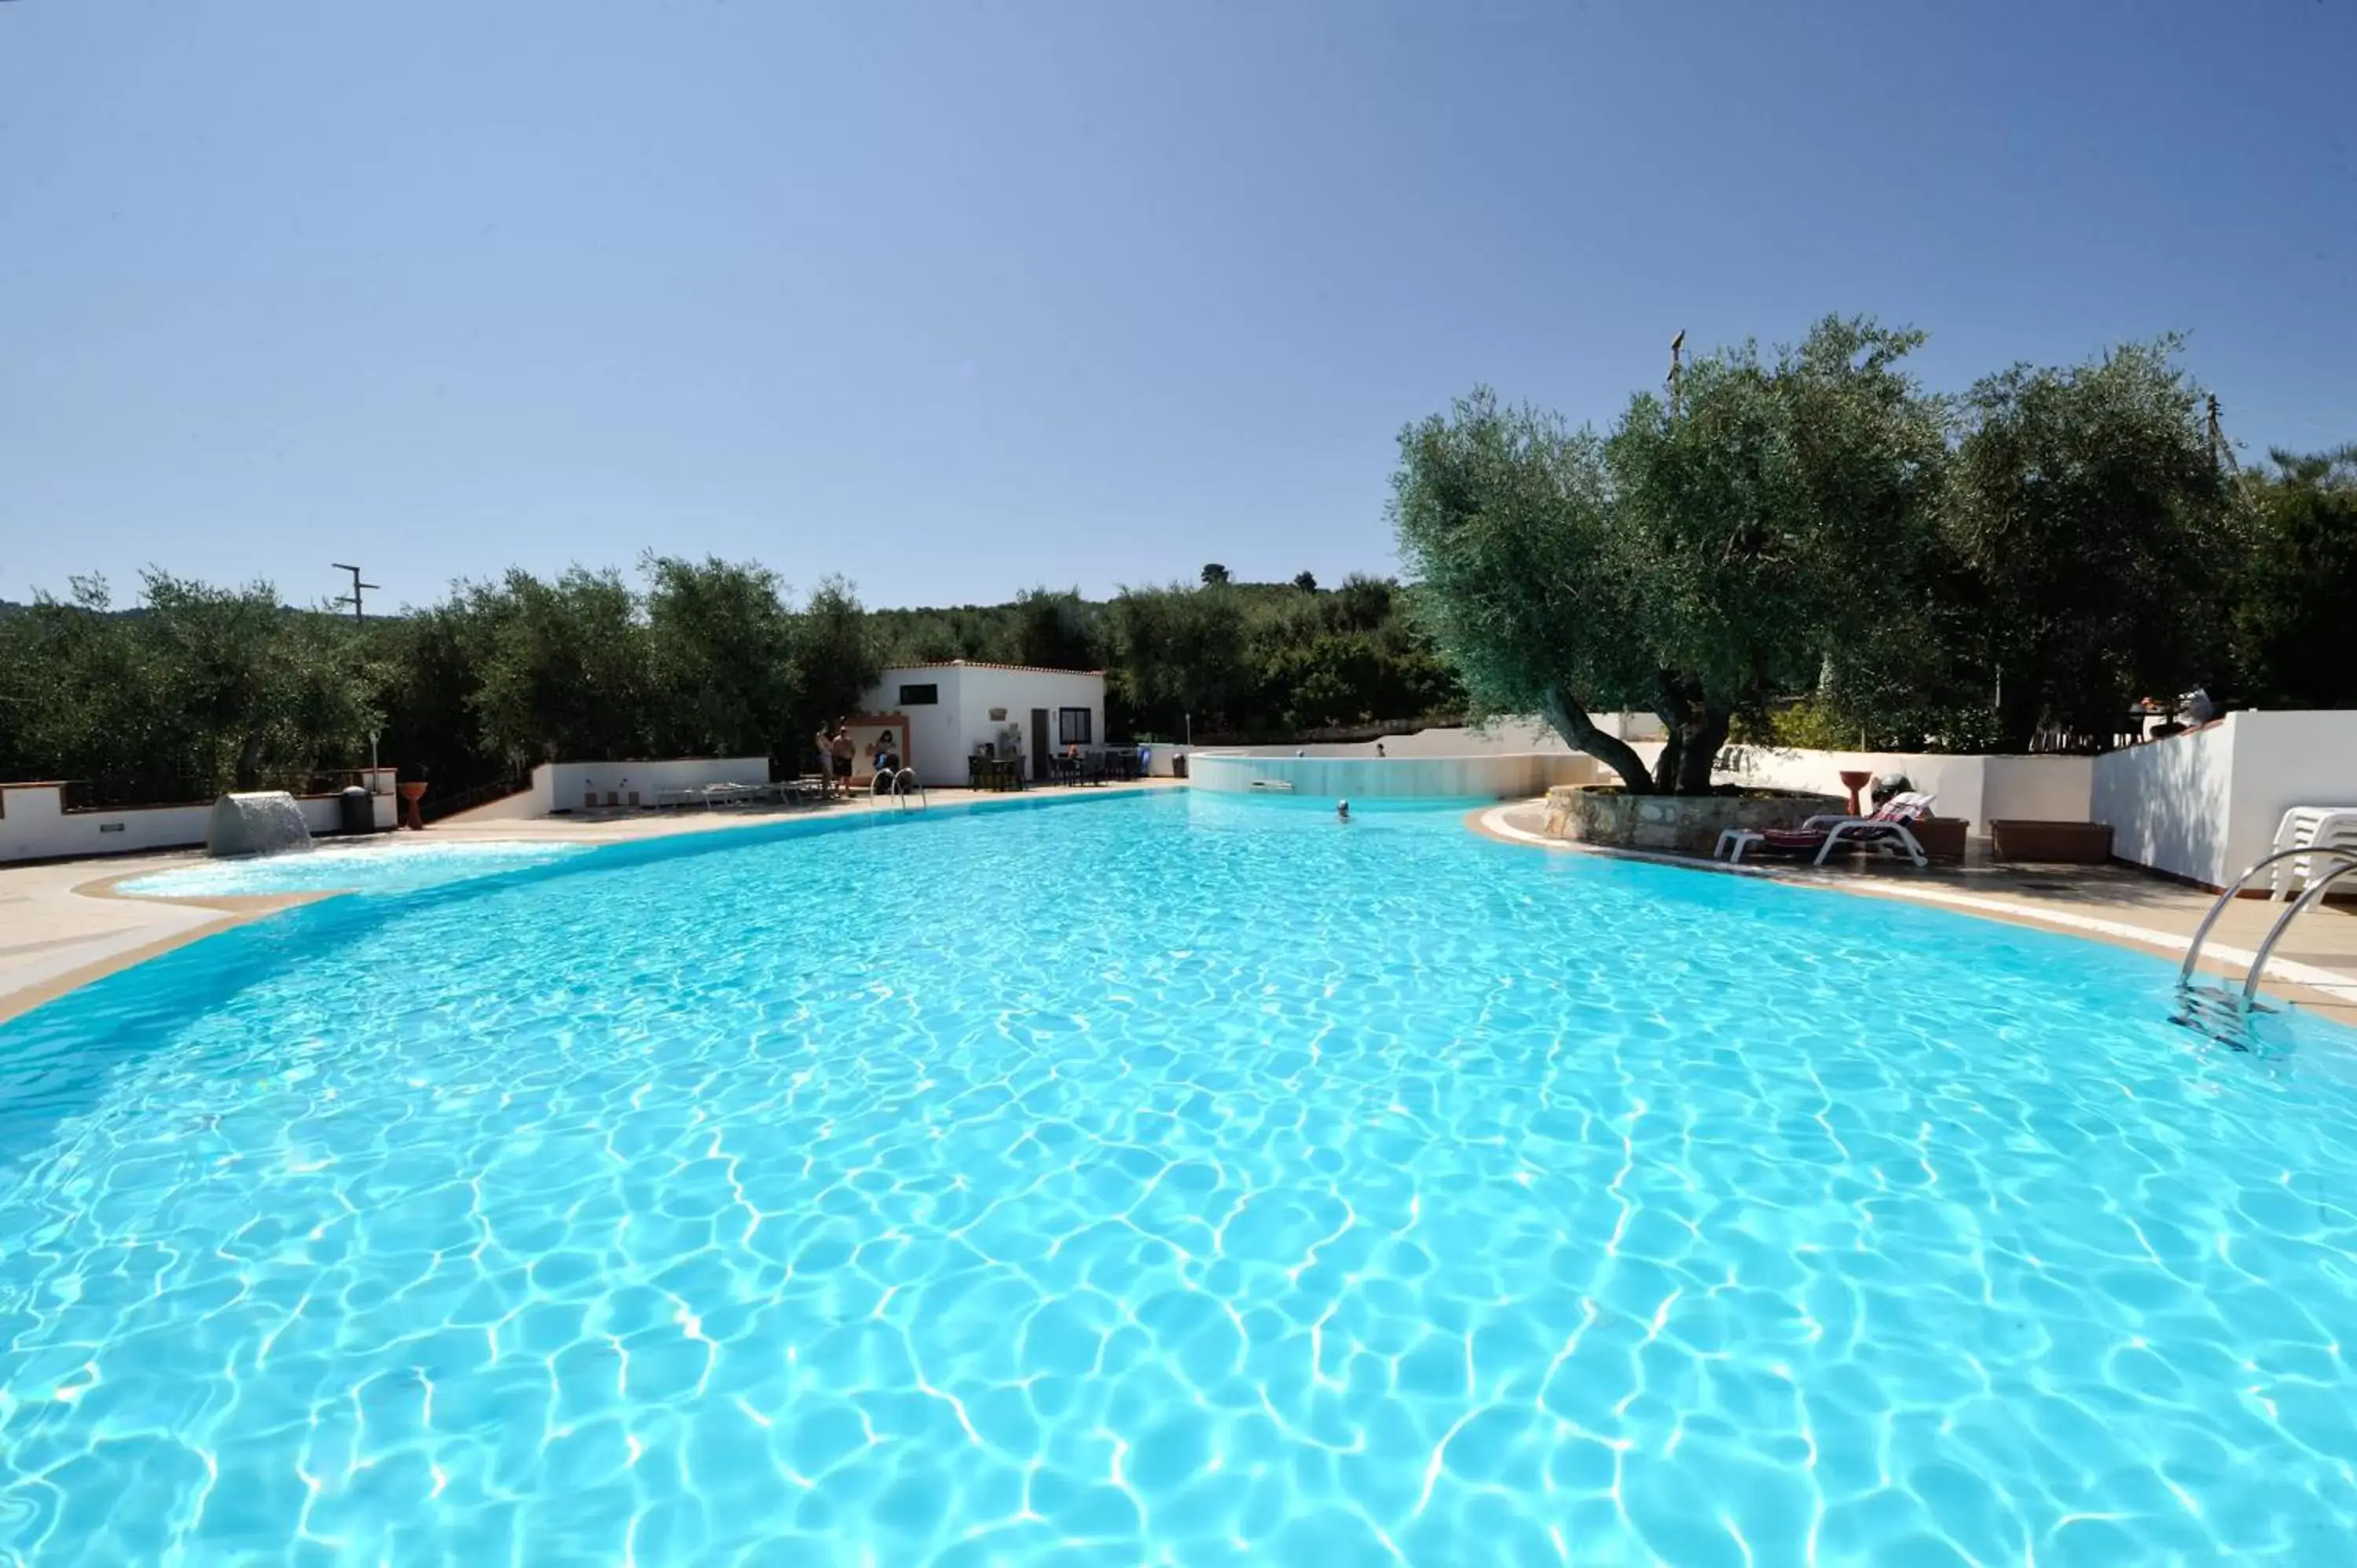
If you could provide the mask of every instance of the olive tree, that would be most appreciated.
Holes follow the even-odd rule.
[[[649,554],[641,563],[651,583],[647,596],[647,679],[652,696],[651,721],[662,750],[679,753],[731,756],[770,753],[786,737],[793,702],[792,625],[776,574],[754,563],[735,564],[710,557],[701,563]]]
[[[1612,768],[1631,791],[1651,792],[1653,779],[1637,751],[1592,722],[1592,708],[1650,705],[1652,671],[1636,626],[1640,588],[1631,554],[1619,542],[1601,442],[1589,431],[1572,431],[1553,414],[1527,407],[1503,407],[1484,388],[1403,433],[1390,509],[1403,561],[1415,583],[1415,609],[1441,657],[1456,668],[1468,693],[1469,718],[1540,714],[1572,746]]]
[[[792,703],[790,734],[796,739],[855,710],[880,676],[884,658],[877,634],[853,585],[840,577],[824,578],[792,618]]]
[[[2121,347],[2090,364],[2060,369],[2015,368],[1978,382],[1965,399],[1966,422],[1943,511],[1946,535],[1966,567],[1962,585],[1977,597],[1981,660],[1996,687],[2002,744],[2023,749],[2042,725],[2106,733],[2131,699],[2199,677],[2222,650],[2228,618],[2216,595],[2235,551],[2225,529],[2228,484],[2202,417],[2203,392],[2173,363],[2174,341]]]
[[[1829,655],[1894,610],[1928,535],[1945,453],[1942,411],[1899,367],[1920,336],[1834,317],[1770,360],[1750,346],[1699,359],[1684,374],[1677,407],[1647,393],[1635,397],[1608,439],[1532,409],[1504,410],[1484,392],[1403,433],[1390,513],[1437,646],[1457,667],[1481,714],[1540,714],[1572,746],[1610,766],[1632,792],[1704,792],[1733,719],[1817,678]],[[1656,713],[1669,737],[1654,768],[1589,716],[1608,707]]]
[[[615,571],[574,567],[552,582],[517,568],[498,583],[461,585],[457,592],[476,627],[477,686],[470,699],[488,750],[522,768],[544,760],[643,756],[647,742],[645,627],[637,596]]]
[[[1872,654],[1894,627],[1911,627],[1916,586],[1928,552],[1946,455],[1943,410],[1900,368],[1922,335],[1835,317],[1769,360],[1752,345],[1701,358],[1684,375],[1677,409],[1649,394],[1635,397],[1607,445],[1618,540],[1632,558],[1637,628],[1656,671],[1652,703],[1669,737],[1655,773],[1656,786],[1692,794],[1708,789],[1712,767],[1738,714],[1759,716],[1773,695],[1808,688],[1846,660]]]

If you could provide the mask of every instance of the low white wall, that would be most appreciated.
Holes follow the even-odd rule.
[[[2222,886],[2268,853],[2284,811],[2294,806],[2357,806],[2357,711],[2285,711],[2234,712],[2209,725],[2095,758],[2093,794],[2096,818],[2113,824],[2115,855],[2213,887]]]
[[[1216,792],[1250,793],[1255,781],[1287,784],[1297,796],[1334,799],[1524,799],[1542,794],[1551,785],[1597,782],[1601,771],[1585,754],[1531,754],[1466,757],[1271,756],[1219,751],[1189,754],[1189,783],[1195,788]]]
[[[59,783],[0,784],[0,863],[117,854],[202,845],[207,838],[210,803],[67,811]],[[311,832],[323,837],[340,829],[340,801],[336,796],[300,797],[297,804]],[[373,821],[380,831],[393,827],[398,804],[392,768],[370,776]]]
[[[2294,806],[2357,807],[2357,711],[2286,711],[2238,712],[2226,716],[2233,741],[2233,771],[2222,882],[2268,853],[2284,812]]]
[[[1307,743],[1213,747],[1220,754],[1290,757],[1298,750],[1311,757],[1374,757],[1378,743],[1389,757],[1452,757],[1490,755],[1577,755],[1551,726],[1539,720],[1501,720],[1480,730],[1463,727],[1431,728],[1365,742]],[[1602,732],[1633,742],[1660,741],[1663,727],[1653,715],[1642,714],[1598,714],[1590,715]]]
[[[1993,819],[2022,819],[2079,822],[2090,821],[2093,757],[2061,756],[2013,757],[1796,750],[1738,746],[1727,754],[1735,767],[1716,776],[1724,781],[1840,795],[1846,792],[1838,777],[1844,771],[1863,771],[1877,777],[1901,773],[1919,789],[1932,793],[1934,814],[1967,820],[1974,832],[1985,833]]]
[[[1984,758],[1983,805],[1986,819],[2084,822],[2101,820],[2093,813],[2093,757],[2079,756],[1993,756]]]
[[[640,806],[653,807],[659,790],[700,788],[716,783],[766,784],[770,777],[769,757],[756,757],[576,761],[545,764],[534,769],[533,795],[542,812],[584,811],[593,791],[598,808],[606,807],[610,795],[619,805],[629,806],[634,793]]]
[[[517,792],[461,811],[443,820],[474,822],[526,820],[549,816],[552,800],[549,777],[552,765],[543,764],[533,768],[527,788]],[[430,806],[434,798],[429,793],[425,802]]]
[[[1917,789],[1932,793],[1935,815],[1965,819],[1978,831],[1985,831],[1985,758],[1977,757],[1788,749],[1747,746],[1730,747],[1722,758],[1733,766],[1715,775],[1720,781],[1845,797],[1847,791],[1838,777],[1844,771],[1859,771],[1877,777],[1903,773]]]
[[[2105,754],[2093,760],[2093,817],[2113,827],[2113,854],[2118,858],[2215,887],[2232,874],[2225,871],[2237,714],[2200,729]]]

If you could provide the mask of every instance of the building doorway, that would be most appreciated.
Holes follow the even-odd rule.
[[[1049,778],[1049,711],[1044,708],[1033,708],[1030,713],[1032,778],[1035,782],[1043,782]]]

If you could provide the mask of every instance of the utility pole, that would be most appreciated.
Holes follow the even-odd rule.
[[[2229,474],[2238,472],[2238,466],[2232,453],[2231,445],[2223,435],[2219,399],[2212,393],[2206,398],[2207,437],[2215,458]]]
[[[362,596],[364,590],[380,588],[381,585],[361,582],[361,568],[345,564],[332,564],[335,569],[349,572],[352,578],[352,592],[349,596],[338,597],[334,602],[339,605],[349,604],[352,607],[356,624],[362,622]]]
[[[1685,330],[1680,328],[1674,338],[1671,346],[1671,363],[1667,380],[1671,416],[1674,420],[1679,413],[1682,351]]]

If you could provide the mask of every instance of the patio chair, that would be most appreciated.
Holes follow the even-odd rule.
[[[1821,815],[1810,818],[1798,828],[1754,830],[1729,829],[1722,833],[1713,857],[1726,856],[1730,865],[1740,865],[1745,849],[1756,846],[1788,854],[1813,854],[1813,864],[1821,867],[1837,846],[1860,847],[1884,856],[1903,855],[1920,868],[1928,865],[1928,858],[1908,825],[1931,815],[1932,794],[1915,792],[1895,795],[1870,816]]]
[[[2273,852],[2307,848],[2319,853],[2276,863],[2270,872],[2269,895],[2270,901],[2292,897],[2296,885],[2303,890],[2323,865],[2325,853],[2336,850],[2357,850],[2357,807],[2295,806],[2285,812],[2275,835]]]

